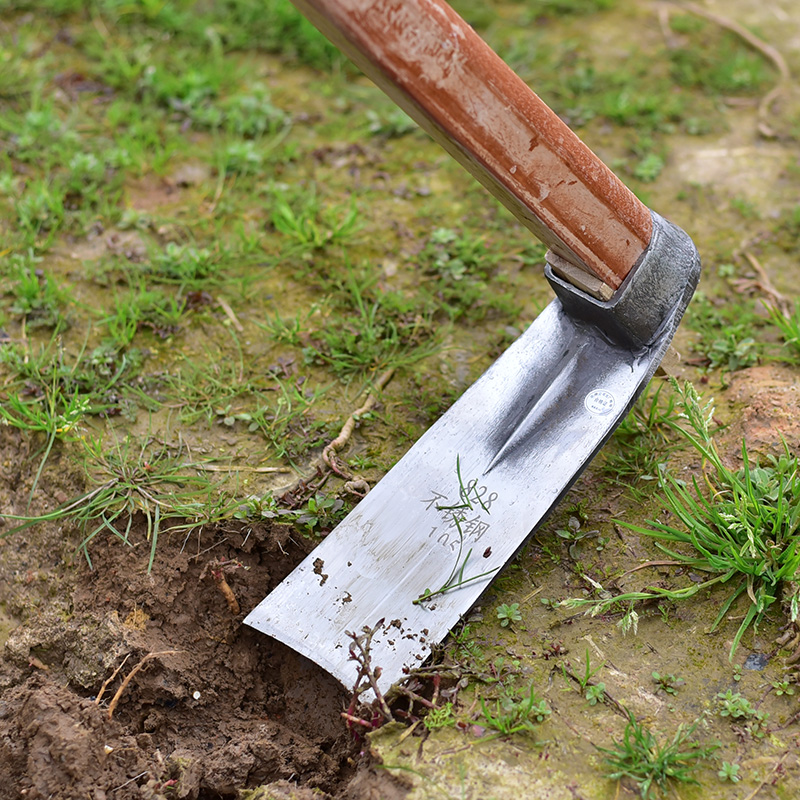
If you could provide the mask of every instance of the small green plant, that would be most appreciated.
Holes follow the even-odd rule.
[[[795,687],[788,680],[784,679],[779,681],[773,681],[771,684],[777,696],[793,696],[795,693]]]
[[[661,692],[670,695],[677,695],[678,688],[686,682],[672,674],[661,674],[655,671],[651,674],[656,687],[656,693]]]
[[[734,371],[756,364],[763,350],[759,329],[763,326],[763,322],[755,313],[752,302],[743,301],[739,304],[732,304],[726,300],[712,299],[698,291],[687,312],[687,324],[700,335],[699,341],[693,344],[692,349],[704,358],[709,369],[720,369],[724,372]]]
[[[611,481],[626,484],[636,493],[658,486],[659,468],[675,445],[670,436],[678,417],[674,395],[664,391],[664,383],[653,391],[654,381],[651,382],[618,427],[604,450],[603,472]]]
[[[165,445],[156,447],[152,441],[146,440],[138,446],[130,436],[110,447],[99,437],[82,439],[85,451],[86,471],[93,486],[85,493],[62,504],[50,512],[30,517],[6,515],[7,519],[16,519],[21,523],[0,534],[4,538],[41,522],[59,520],[73,520],[81,526],[85,535],[79,546],[91,567],[88,547],[96,536],[104,532],[109,533],[128,546],[134,546],[131,537],[136,517],[141,514],[145,523],[145,537],[150,545],[148,571],[152,570],[159,538],[167,523],[170,530],[190,531],[200,525],[231,516],[240,504],[234,500],[213,500],[214,487],[205,476],[192,473],[196,463],[185,461]]]
[[[396,314],[386,295],[370,293],[372,279],[362,279],[351,271],[346,280],[337,285],[336,294],[331,297],[331,309],[322,315],[322,321],[315,330],[307,331],[309,338],[303,350],[306,362],[328,366],[340,378],[345,379],[354,375],[411,365],[437,352],[440,345],[426,321],[418,316],[411,319]],[[282,331],[273,326],[276,335],[293,343],[299,339],[297,320],[285,324]]]
[[[598,666],[592,668],[588,645],[585,650],[583,673],[576,676],[581,690],[585,693],[587,689],[591,686],[591,679],[605,667],[605,662],[601,662]]]
[[[717,748],[713,745],[702,745],[693,739],[698,723],[696,722],[688,727],[680,726],[670,741],[661,743],[648,728],[638,722],[632,712],[628,711],[628,721],[621,741],[615,743],[613,748],[599,748],[604,755],[608,778],[614,779],[628,779],[635,784],[643,800],[650,800],[656,792],[665,793],[672,783],[698,784],[692,775]]]
[[[501,604],[496,611],[497,617],[500,622],[501,627],[509,627],[512,623],[521,622],[522,620],[522,616],[519,610],[519,605],[521,604],[515,602],[511,604]]]
[[[0,424],[9,425],[29,433],[43,433],[46,438],[43,454],[33,482],[28,502],[29,508],[40,480],[42,472],[56,440],[70,438],[74,429],[83,419],[89,411],[89,400],[76,392],[66,396],[54,378],[52,385],[40,397],[25,401],[19,394],[11,393],[0,403]]]
[[[718,693],[716,698],[719,715],[743,724],[752,737],[761,738],[765,735],[766,724],[769,714],[754,707],[751,702],[740,693],[729,689],[724,693]]]
[[[769,311],[770,319],[780,330],[784,344],[784,348],[789,351],[789,360],[793,363],[800,359],[800,300],[795,300],[794,311],[790,314],[786,315],[776,306],[770,306]]]
[[[687,382],[682,389],[676,383],[682,422],[674,427],[704,459],[702,485],[695,477],[691,489],[664,469],[660,475],[661,502],[675,523],[649,522],[649,528],[623,523],[633,530],[656,539],[657,546],[678,563],[710,575],[707,580],[679,589],[653,587],[597,601],[578,599],[564,601],[569,606],[591,605],[594,615],[615,604],[650,599],[685,599],[713,586],[727,585],[732,587],[712,626],[712,631],[720,624],[735,601],[742,597],[749,602],[731,648],[731,659],[748,627],[757,626],[769,609],[778,601],[785,603],[794,622],[800,615],[800,599],[791,582],[800,567],[800,479],[798,462],[785,444],[781,456],[770,456],[764,466],[751,462],[744,442],[742,448],[743,468],[735,471],[726,466],[718,453],[711,431],[714,408],[711,402],[702,405],[694,388]],[[787,587],[790,593],[784,598],[780,589]]]
[[[318,493],[308,499],[295,520],[296,524],[305,532],[311,535],[320,535],[330,530],[343,519],[348,510],[345,506],[344,501],[337,497]]]
[[[388,138],[400,138],[419,129],[417,124],[399,108],[395,108],[383,113],[371,109],[367,111],[368,129],[372,135]]]
[[[169,242],[163,251],[156,253],[151,260],[150,273],[153,278],[165,283],[177,283],[187,288],[193,288],[197,286],[206,287],[210,280],[214,278],[217,268],[215,257],[209,249]]]
[[[737,783],[741,780],[741,776],[739,775],[740,769],[740,765],[731,763],[726,761],[723,761],[720,769],[717,774],[721,781],[729,781],[733,783]]]
[[[506,693],[494,702],[494,708],[490,708],[482,697],[481,700],[481,713],[486,726],[496,730],[501,736],[507,736],[523,732],[530,732],[534,730],[536,725],[547,719],[551,712],[545,701],[537,697],[534,685],[531,683],[527,696],[521,698],[512,694]]]
[[[6,284],[6,293],[10,294],[12,299],[8,309],[11,313],[25,317],[26,323],[29,327],[55,327],[63,323],[62,307],[70,297],[67,291],[36,265],[43,260],[34,254],[33,249],[29,249],[24,253],[13,254],[9,258],[8,265],[5,269],[8,280]]]
[[[633,170],[634,176],[643,182],[648,183],[654,182],[658,177],[662,171],[665,165],[664,159],[659,155],[655,153],[649,153],[642,158],[635,166]]]
[[[584,691],[584,696],[588,703],[592,706],[605,701],[605,684],[601,682],[600,683],[587,685]]]
[[[484,314],[487,310],[487,299],[497,292],[489,292],[487,282],[493,274],[498,259],[487,247],[483,238],[448,228],[437,228],[432,233],[418,257],[419,263],[429,278],[422,287],[434,300],[435,304],[443,310],[451,320]],[[491,305],[501,312],[511,310],[509,297],[501,296],[491,300]]]
[[[289,250],[308,255],[336,244],[341,244],[350,240],[360,227],[359,213],[355,204],[351,204],[346,210],[339,206],[323,206],[318,197],[316,191],[313,187],[303,194],[299,194],[290,202],[280,190],[275,190],[271,218],[274,228],[290,240]]]
[[[452,702],[448,702],[441,706],[430,709],[423,719],[423,724],[428,731],[438,730],[448,727],[453,727],[455,724],[455,718],[453,714],[453,706]]]

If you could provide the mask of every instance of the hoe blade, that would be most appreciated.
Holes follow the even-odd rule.
[[[693,275],[685,282],[685,292],[652,345],[636,348],[616,342],[588,320],[576,317],[556,298],[532,325],[409,451],[337,528],[244,620],[315,661],[349,688],[358,673],[350,655],[351,633],[377,627],[371,646],[372,666],[382,668],[380,683],[383,690],[422,662],[468,610],[574,482],[630,408],[660,362],[697,280]],[[436,592],[426,600],[419,600],[427,591]]]

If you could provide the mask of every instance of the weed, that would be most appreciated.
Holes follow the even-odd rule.
[[[207,286],[210,280],[214,278],[217,269],[215,256],[208,248],[199,248],[194,246],[169,242],[162,252],[158,252],[152,257],[149,272],[153,279],[166,283],[176,283],[187,289]]]
[[[236,140],[227,145],[222,156],[222,165],[220,171],[224,174],[236,173],[245,175],[258,172],[263,162],[263,154],[255,142],[247,140]]]
[[[399,108],[393,108],[383,114],[373,110],[367,110],[368,130],[373,135],[388,138],[400,138],[419,129],[417,124]]]
[[[788,680],[784,679],[779,681],[772,681],[771,684],[776,693],[777,696],[792,696],[796,693],[794,687]]]
[[[756,709],[741,693],[728,690],[724,693],[718,693],[716,697],[718,712],[720,716],[729,718],[734,721],[744,724],[745,728],[752,737],[761,738],[765,735],[765,728],[769,713]]]
[[[285,112],[273,105],[266,87],[260,84],[253,84],[247,93],[235,95],[212,104],[202,105],[190,110],[191,119],[195,126],[224,131],[230,135],[254,139],[266,136],[273,136],[290,125],[290,118]]]
[[[586,647],[583,673],[579,674],[574,672],[568,668],[567,664],[562,662],[561,667],[563,677],[567,683],[571,680],[577,683],[581,693],[588,702],[593,706],[600,702],[605,702],[606,696],[604,682],[593,683],[592,678],[604,667],[605,661],[593,669],[591,665],[589,650],[588,646]]]
[[[733,783],[737,783],[741,780],[741,776],[739,775],[740,769],[740,765],[731,763],[726,761],[723,761],[720,769],[717,774],[721,781],[729,781]]]
[[[295,523],[308,534],[321,535],[328,532],[346,516],[348,510],[345,506],[344,501],[339,498],[318,493],[307,500],[305,506],[296,518]]]
[[[453,705],[450,701],[441,706],[436,708],[430,709],[423,719],[423,724],[428,731],[438,730],[448,727],[453,727],[455,724],[455,718],[453,714]]]
[[[722,95],[739,94],[757,94],[763,91],[773,78],[763,59],[730,34],[722,33],[712,47],[709,41],[710,27],[701,21],[699,25],[691,25],[689,30],[681,31],[691,38],[687,46],[672,49],[669,54],[672,78],[680,86],[698,88],[710,94]]]
[[[511,306],[506,296],[495,297],[486,303],[491,293],[487,291],[487,280],[493,273],[498,257],[490,252],[481,237],[447,228],[437,228],[432,233],[418,257],[420,265],[429,278],[424,288],[452,320],[465,316],[475,317],[486,313],[487,308],[492,307],[510,314]]]
[[[284,235],[290,242],[288,250],[307,256],[333,245],[342,244],[352,239],[354,235],[360,227],[358,208],[352,203],[346,210],[341,206],[323,207],[317,195],[316,190],[313,186],[309,190],[297,195],[290,204],[283,192],[277,190],[274,195],[271,219],[275,229]]]
[[[254,410],[236,415],[235,419],[247,422],[249,432],[259,432],[268,441],[276,458],[285,458],[292,461],[313,448],[323,445],[327,432],[324,423],[318,423],[311,418],[310,409],[320,393],[320,390],[304,390],[302,380],[290,385],[278,380],[278,396],[276,401],[269,401],[265,394],[256,395],[258,405]]]
[[[666,695],[677,695],[678,688],[686,682],[672,674],[661,674],[655,671],[651,674],[656,687],[656,693],[663,691]]]
[[[9,394],[4,402],[0,403],[0,422],[30,433],[43,433],[46,437],[46,442],[41,460],[34,479],[28,502],[29,508],[46,462],[56,439],[66,439],[89,411],[89,401],[75,391],[70,395],[65,395],[54,374],[52,383],[42,395],[27,401],[15,393]]]
[[[794,310],[791,314],[785,315],[780,309],[775,306],[769,306],[769,315],[771,320],[779,329],[783,338],[784,346],[790,353],[789,360],[793,363],[797,362],[800,357],[800,300],[795,300]]]
[[[45,232],[51,238],[63,225],[65,219],[64,188],[46,180],[35,180],[30,182],[19,198],[15,200],[14,205],[17,218],[16,223],[31,237],[37,237]]]
[[[472,552],[470,547],[462,561],[462,556],[466,539],[462,524],[467,522],[466,511],[474,511],[474,504],[480,505],[481,510],[489,514],[491,509],[483,502],[482,495],[477,486],[477,480],[472,480],[465,484],[461,474],[460,459],[457,455],[456,468],[459,502],[453,505],[436,505],[437,510],[445,512],[450,517],[449,522],[455,527],[458,534],[458,546],[455,563],[448,577],[441,586],[434,590],[426,588],[422,594],[412,602],[416,605],[423,603],[432,598],[456,588],[483,578],[496,572],[497,568],[469,577],[465,577],[465,571]]]
[[[42,259],[35,255],[33,249],[29,249],[24,253],[10,255],[6,273],[10,282],[5,290],[12,298],[8,311],[23,316],[28,327],[60,327],[64,321],[60,307],[70,298],[68,292],[36,266]]]
[[[496,613],[497,617],[500,622],[501,627],[509,627],[512,623],[521,622],[522,620],[522,616],[519,610],[519,603],[506,604],[504,603],[499,606]]]
[[[604,702],[605,698],[605,684],[601,682],[596,684],[588,685],[584,692],[584,697],[591,706]]]
[[[751,304],[735,305],[725,302],[712,300],[698,292],[690,305],[687,314],[687,324],[700,334],[700,340],[692,345],[693,350],[701,354],[710,369],[720,368],[724,371],[733,371],[751,366],[757,362],[762,350],[759,340],[758,329],[762,323],[755,314]]]
[[[648,183],[654,182],[658,177],[662,171],[665,165],[664,159],[656,153],[650,153],[642,158],[635,166],[633,170],[633,175],[643,182]]]
[[[501,735],[506,736],[535,730],[535,726],[548,718],[551,712],[545,701],[537,697],[533,683],[531,684],[527,696],[521,698],[506,692],[501,698],[494,700],[494,708],[490,709],[485,700],[481,697],[481,713],[486,726],[495,730]]]
[[[431,333],[425,321],[419,317],[409,320],[402,317],[398,320],[392,308],[388,306],[384,295],[378,295],[373,301],[368,295],[372,279],[361,280],[351,271],[346,280],[338,285],[337,301],[342,311],[332,309],[325,315],[322,325],[310,333],[310,339],[304,348],[305,362],[325,365],[342,378],[366,372],[377,372],[413,364],[433,354],[441,347],[436,340],[431,341]],[[282,339],[298,345],[300,339],[297,320],[276,333]]]
[[[675,590],[654,587],[599,601],[577,599],[564,602],[571,606],[592,604],[594,614],[616,603],[665,598],[675,600],[687,598],[718,584],[732,584],[733,589],[723,604],[712,626],[713,631],[725,617],[734,602],[741,597],[750,600],[745,615],[734,638],[730,654],[732,658],[745,631],[758,625],[768,610],[781,596],[780,588],[785,581],[790,581],[800,568],[800,479],[797,460],[786,447],[780,457],[770,456],[765,467],[751,462],[744,442],[742,448],[743,469],[734,471],[727,467],[720,457],[710,431],[714,409],[710,402],[702,406],[694,388],[687,382],[682,389],[675,383],[682,420],[674,427],[704,459],[702,481],[708,491],[704,494],[696,477],[691,490],[666,470],[662,471],[659,480],[662,504],[677,522],[673,525],[650,520],[649,529],[623,522],[630,529],[657,539],[656,544],[677,563],[712,576],[703,582]],[[800,616],[800,599],[795,593],[786,599],[793,622]],[[672,549],[674,545],[686,545],[691,552]]]
[[[643,800],[653,797],[653,791],[665,792],[671,782],[694,784],[699,783],[691,776],[715,750],[716,746],[703,746],[692,739],[698,724],[697,722],[688,727],[680,726],[670,742],[660,743],[649,729],[637,721],[632,712],[628,711],[629,718],[621,742],[616,742],[613,748],[599,748],[604,755],[604,760],[608,770],[607,777],[618,780],[628,778],[636,785]]]
[[[86,462],[86,471],[94,485],[90,490],[47,513],[32,517],[6,516],[20,521],[19,525],[1,533],[5,537],[44,521],[75,521],[82,527],[84,536],[79,546],[91,567],[88,547],[97,535],[103,532],[110,533],[128,546],[134,546],[130,538],[136,514],[143,514],[146,527],[146,539],[150,543],[148,572],[152,569],[158,541],[166,521],[175,522],[171,529],[189,530],[209,521],[209,511],[213,508],[218,519],[228,516],[237,505],[232,501],[214,502],[211,496],[213,487],[206,477],[188,472],[197,465],[184,461],[164,444],[157,448],[149,439],[137,447],[133,439],[127,436],[122,442],[116,441],[111,451],[101,437],[83,439]]]

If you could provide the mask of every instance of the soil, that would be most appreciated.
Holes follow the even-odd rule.
[[[287,526],[251,525],[222,530],[206,529],[188,539],[178,537],[159,543],[159,554],[149,575],[144,567],[140,547],[125,548],[110,536],[91,549],[92,567],[80,562],[65,570],[78,538],[45,527],[32,531],[26,539],[2,540],[2,589],[9,609],[27,619],[6,638],[0,678],[0,798],[237,798],[242,787],[265,787],[258,798],[392,797],[398,794],[393,778],[370,770],[339,715],[349,699],[336,682],[313,663],[241,624],[242,618],[313,546]],[[6,487],[13,487],[24,439],[1,427]],[[234,613],[211,572],[229,561],[226,580],[242,612]],[[49,472],[42,494],[58,494],[65,487]],[[143,519],[132,537],[146,547]]]

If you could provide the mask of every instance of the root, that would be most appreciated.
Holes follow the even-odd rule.
[[[777,290],[767,274],[764,268],[755,256],[750,251],[743,251],[742,254],[755,272],[755,277],[738,279],[734,283],[737,292],[744,294],[758,293],[764,296],[769,304],[779,310],[784,317],[790,317],[793,309],[792,304],[788,298]]]
[[[239,569],[249,569],[239,561],[235,560],[223,560],[213,559],[207,563],[201,572],[199,579],[201,581],[210,575],[225,599],[229,610],[234,616],[239,615],[241,610],[237,599],[226,578],[226,574],[230,574]]]
[[[152,652],[145,655],[123,680],[109,704],[107,713],[108,719],[112,719],[115,710],[123,694],[133,678],[149,661],[156,658],[180,653],[185,651],[177,650],[167,650],[169,651]],[[115,676],[122,665],[114,674]]]
[[[355,429],[358,419],[373,409],[378,403],[377,393],[390,381],[394,373],[393,368],[383,373],[376,381],[363,405],[350,414],[336,438],[331,441],[323,450],[322,459],[326,466],[336,474],[348,481],[344,488],[363,497],[369,490],[368,484],[364,479],[356,478],[342,462],[336,457],[336,452],[344,447],[349,441]]]
[[[112,674],[102,685],[95,699],[95,704],[99,705],[106,690],[120,672],[130,656],[129,652]]]

